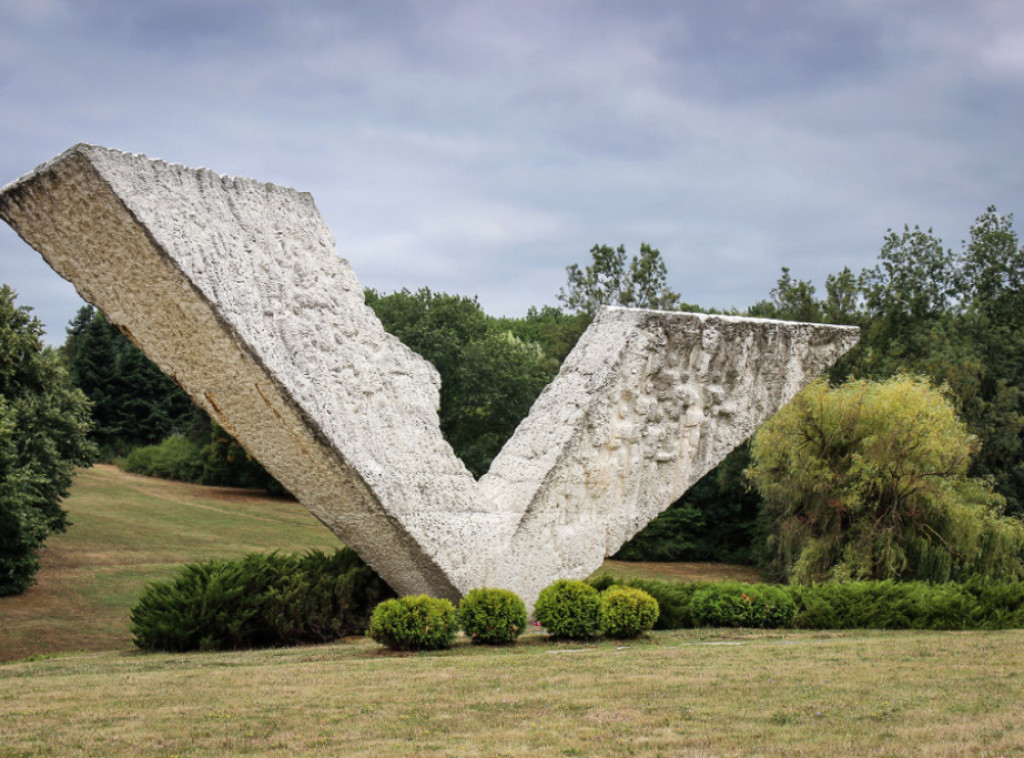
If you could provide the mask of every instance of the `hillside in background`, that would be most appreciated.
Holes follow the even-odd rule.
[[[166,579],[183,563],[236,556],[255,551],[301,552],[311,548],[336,549],[339,540],[294,499],[269,497],[265,492],[193,485],[126,474],[113,466],[99,465],[79,473],[66,504],[73,526],[65,533],[53,536],[42,551],[42,567],[36,585],[20,596],[0,598],[0,661],[62,651],[131,648],[128,613],[148,582]]]

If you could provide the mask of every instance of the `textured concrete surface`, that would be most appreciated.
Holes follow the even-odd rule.
[[[348,263],[336,255],[331,235],[309,194],[88,145],[78,145],[0,191],[0,215],[91,303],[95,304],[321,520],[401,593],[423,592],[453,598],[480,585],[513,588],[531,605],[540,589],[555,578],[583,578],[700,478],[793,395],[856,342],[853,328],[627,309],[608,309],[598,317],[482,480],[476,482],[442,437],[438,425],[439,379],[433,367],[382,329]]]

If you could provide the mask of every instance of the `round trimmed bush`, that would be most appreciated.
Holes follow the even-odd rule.
[[[371,617],[367,635],[377,642],[393,650],[436,650],[450,647],[455,638],[458,628],[455,608],[449,600],[417,595],[387,600],[377,605]]]
[[[600,634],[601,624],[601,598],[597,590],[586,582],[573,580],[558,580],[541,591],[535,607],[535,616],[551,636],[558,638],[579,640],[596,638]]]
[[[465,595],[460,603],[458,611],[459,621],[464,632],[476,644],[507,644],[515,641],[525,628],[527,623],[527,615],[526,606],[519,596],[510,590],[487,588],[475,588]]]
[[[612,586],[601,594],[601,608],[602,630],[606,636],[618,639],[631,639],[650,631],[659,617],[659,605],[655,598],[643,590],[624,586]]]

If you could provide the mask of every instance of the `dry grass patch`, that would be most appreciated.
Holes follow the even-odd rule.
[[[650,640],[624,644],[561,645],[532,635],[514,648],[480,648],[461,643],[449,652],[381,656],[375,644],[360,640],[316,648],[176,656],[103,653],[0,666],[0,749],[5,755],[256,754],[279,755],[603,755],[730,756],[753,755],[1007,756],[1024,754],[1024,667],[1018,662],[1024,632],[818,634],[688,631],[656,634]]]
[[[636,562],[607,559],[595,574],[607,573],[626,579],[637,578],[692,582],[697,581],[735,581],[751,583],[757,583],[761,581],[760,575],[754,567],[738,565],[701,562]]]

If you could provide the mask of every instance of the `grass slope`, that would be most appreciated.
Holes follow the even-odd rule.
[[[37,576],[37,584],[21,596],[0,598],[0,661],[56,652],[125,649],[130,647],[129,612],[147,582],[169,578],[181,563],[273,550],[295,552],[317,547],[333,551],[339,544],[336,538],[296,502],[239,489],[194,486],[127,474],[112,466],[99,465],[79,473],[66,504],[73,525],[65,533],[51,537],[41,555],[43,568]]]

